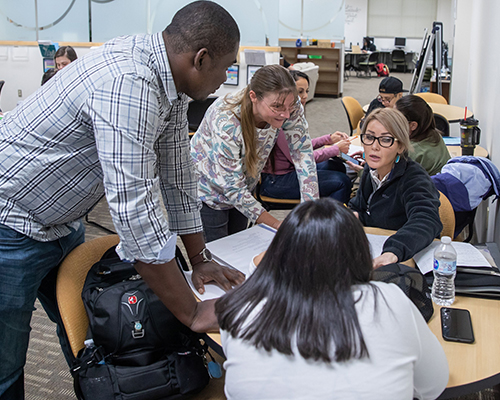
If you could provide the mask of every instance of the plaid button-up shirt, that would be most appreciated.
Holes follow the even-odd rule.
[[[39,241],[51,241],[67,235],[71,226],[91,209],[105,193],[115,227],[121,239],[120,257],[152,263],[166,262],[174,257],[176,236],[171,230],[182,235],[202,231],[196,192],[197,183],[190,156],[187,117],[187,96],[176,92],[162,36],[158,33],[154,35],[127,36],[114,39],[72,63],[54,76],[51,80],[0,121],[0,223]],[[162,211],[160,191],[168,213],[168,222]]]

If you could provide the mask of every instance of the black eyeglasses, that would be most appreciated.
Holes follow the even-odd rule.
[[[366,145],[371,145],[377,140],[380,146],[386,148],[388,148],[392,146],[397,139],[391,136],[383,136],[377,137],[370,134],[361,134],[360,137],[362,143]]]
[[[380,102],[384,104],[389,104],[396,96],[397,95],[393,95],[393,97],[389,99],[387,98],[385,98],[380,95],[378,97],[377,95],[377,100]]]

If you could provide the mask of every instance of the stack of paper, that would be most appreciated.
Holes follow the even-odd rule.
[[[237,269],[247,276],[249,276],[249,267],[253,257],[263,252],[268,248],[275,235],[276,230],[264,224],[259,224],[251,228],[206,244],[211,252],[215,261],[222,265],[225,265]],[[199,294],[195,289],[191,279],[191,272],[184,272],[188,282],[192,289],[201,300],[207,300],[220,297],[226,292],[214,284],[205,284],[205,294]]]
[[[481,252],[469,243],[457,242],[451,242],[457,254],[457,266],[464,267],[492,267],[486,259]],[[434,250],[442,243],[438,241],[434,241],[433,243],[418,253],[413,257],[418,267],[423,274],[425,274],[433,270],[433,266]]]

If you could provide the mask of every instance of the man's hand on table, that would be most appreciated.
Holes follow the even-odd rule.
[[[238,270],[222,266],[212,261],[213,262],[203,262],[193,265],[192,281],[197,291],[202,295],[205,291],[204,285],[208,283],[215,283],[227,292],[229,290],[234,286],[241,284],[245,279],[245,275]]]
[[[398,262],[398,258],[394,253],[390,252],[386,252],[384,253],[383,253],[379,256],[373,259],[373,269],[376,269],[382,266]]]

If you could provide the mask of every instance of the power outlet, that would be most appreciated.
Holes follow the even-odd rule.
[[[22,96],[22,90],[20,89],[18,89],[18,97],[21,98]]]

